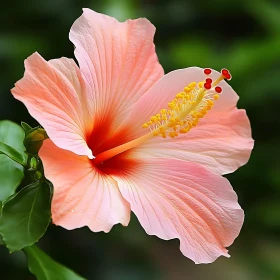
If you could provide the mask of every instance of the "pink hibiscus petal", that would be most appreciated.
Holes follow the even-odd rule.
[[[221,176],[211,172],[196,163],[188,163],[178,160],[148,159],[133,169],[129,170],[123,170],[123,175],[118,174],[116,175],[111,171],[112,175],[118,183],[121,193],[130,204],[133,212],[135,213],[146,232],[151,235],[155,235],[163,239],[167,240],[175,238],[179,238],[180,242],[180,249],[184,255],[191,259],[196,263],[211,263],[220,256],[229,256],[225,247],[230,246],[238,235],[242,226],[244,217],[243,211],[238,204],[236,195],[228,181]]]
[[[127,227],[130,219],[130,206],[120,193],[116,181],[110,177],[96,171],[93,167],[89,159],[85,156],[79,156],[71,152],[58,148],[49,139],[44,142],[39,154],[43,162],[45,174],[46,178],[50,180],[54,186],[54,192],[52,202],[52,219],[54,224],[59,225],[69,230],[84,226],[88,226],[92,231],[96,232],[100,231],[109,232],[113,225],[120,223]]]
[[[229,174],[248,162],[254,143],[251,137],[250,123],[244,110],[239,110],[235,108],[228,111],[210,115],[201,120],[201,123],[187,133],[172,139],[170,138],[155,137],[147,142],[131,150],[130,157],[141,158],[170,158],[179,159],[191,162],[195,162],[218,174]]]
[[[80,71],[73,59],[64,58],[46,61],[36,52],[25,60],[25,73],[23,78],[17,82],[11,91],[15,98],[23,102],[28,109],[29,113],[43,126],[52,140],[57,146],[67,150],[70,150],[77,154],[86,155],[92,158],[92,153],[85,141],[87,131],[91,129],[92,125],[87,108],[84,92],[84,84],[81,76]]]
[[[146,19],[129,20],[122,23],[111,17],[97,13],[89,9],[83,9],[84,12],[81,17],[76,20],[71,29],[69,37],[76,47],[75,54],[79,63],[83,77],[86,83],[87,89],[87,98],[91,113],[98,124],[106,122],[108,116],[111,121],[110,126],[115,129],[128,113],[131,107],[163,74],[163,70],[158,61],[153,42],[155,27]]]
[[[247,163],[249,159],[253,145],[253,141],[251,137],[251,132],[250,123],[244,110],[237,110],[236,105],[238,100],[238,96],[230,86],[223,80],[220,84],[223,89],[220,99],[216,101],[213,107],[206,116],[203,117],[198,125],[190,130],[187,134],[182,134],[173,139],[169,138],[155,137],[143,144],[131,150],[131,157],[140,158],[169,158],[180,159],[201,164],[213,172],[220,174],[226,174],[234,171],[239,167]],[[127,132],[132,139],[140,136],[149,131],[142,128],[142,124],[149,120],[151,116],[156,114],[162,109],[167,107],[167,105],[174,97],[179,92],[189,83],[193,81],[198,82],[206,78],[202,68],[193,67],[174,71],[166,75],[153,86],[134,106],[129,116],[128,121],[123,125],[128,127]],[[219,73],[213,70],[213,80],[219,76]],[[132,122],[134,130],[130,129]]]

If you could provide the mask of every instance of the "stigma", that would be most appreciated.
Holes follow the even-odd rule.
[[[151,117],[149,121],[143,124],[142,128],[149,128],[153,136],[160,136],[164,138],[169,137],[174,138],[182,134],[188,133],[189,131],[199,123],[200,119],[204,117],[210,109],[211,110],[215,103],[219,98],[223,88],[217,85],[224,79],[231,80],[231,73],[226,69],[221,69],[221,74],[214,82],[211,78],[211,69],[207,68],[203,71],[206,76],[204,81],[198,82],[192,82],[182,89],[182,91],[176,94],[175,98],[168,103],[168,108],[163,109],[157,114]]]

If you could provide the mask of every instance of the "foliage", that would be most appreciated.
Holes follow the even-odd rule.
[[[24,133],[19,125],[9,121],[0,121],[0,201],[6,199],[9,195],[13,194],[16,189],[23,178],[23,168],[20,164],[24,165],[26,161],[26,155],[24,154],[25,148],[23,145]],[[8,157],[6,156],[8,153]]]
[[[0,233],[4,242],[9,250],[12,252],[19,250],[25,247],[30,246],[39,240],[45,232],[49,224],[51,215],[50,211],[51,193],[51,188],[49,184],[50,183],[37,181],[20,190],[17,194],[13,195],[3,202],[2,211],[2,216],[0,222]]]
[[[36,274],[37,279],[44,280],[81,280],[85,279],[76,274],[72,271],[66,268],[52,259],[36,246],[25,247],[24,251],[28,258],[29,265],[29,269],[35,276]]]

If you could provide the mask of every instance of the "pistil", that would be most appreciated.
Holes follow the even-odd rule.
[[[219,99],[219,95],[222,91],[221,87],[217,85],[224,79],[230,80],[231,76],[228,70],[222,68],[221,74],[213,83],[211,78],[208,78],[203,81],[198,83],[194,82],[190,83],[184,90],[176,95],[175,99],[168,103],[169,109],[163,109],[157,114],[151,117],[150,121],[144,124],[143,123],[143,128],[149,128],[150,132],[138,138],[111,149],[108,150],[97,155],[93,161],[95,165],[101,164],[105,161],[117,155],[140,145],[149,140],[155,136],[160,136],[164,138],[169,137],[174,138],[181,134],[187,133],[198,124],[199,120],[213,107],[214,101]],[[205,75],[210,75],[212,71],[208,68],[204,70]]]
[[[114,148],[108,150],[97,155],[93,161],[95,165],[98,165],[111,158],[119,154],[138,146],[147,141],[153,137],[153,132],[150,132],[138,138],[123,144]]]

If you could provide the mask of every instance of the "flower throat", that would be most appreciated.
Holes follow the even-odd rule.
[[[183,91],[178,93],[173,100],[168,103],[168,109],[163,109],[157,114],[151,117],[148,122],[144,123],[142,127],[151,130],[147,134],[131,141],[101,153],[97,155],[95,159],[93,160],[95,165],[101,164],[105,161],[123,152],[140,145],[153,137],[159,136],[164,138],[169,137],[174,138],[189,131],[198,124],[199,120],[204,117],[213,106],[215,101],[219,99],[219,96],[222,92],[222,88],[218,85],[223,79],[231,80],[231,75],[227,69],[221,69],[221,75],[214,81],[209,77],[199,83],[193,82],[186,86]],[[207,68],[203,70],[205,75],[210,75],[213,71]]]

